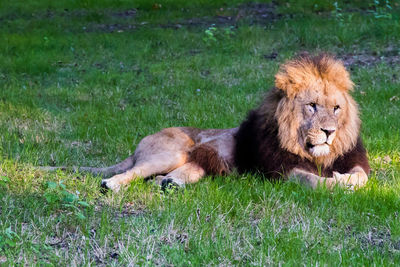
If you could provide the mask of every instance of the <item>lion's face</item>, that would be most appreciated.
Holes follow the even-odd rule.
[[[335,139],[338,128],[342,125],[344,113],[343,110],[346,106],[346,99],[340,91],[333,91],[333,95],[327,95],[320,91],[315,89],[313,90],[306,90],[298,94],[298,95],[294,101],[296,106],[300,109],[300,123],[298,131],[298,141],[306,153],[313,157],[327,156],[331,151],[331,147]]]
[[[358,116],[357,105],[348,92],[352,87],[352,83],[347,72],[341,62],[327,56],[313,58],[304,58],[286,63],[276,77],[276,87],[285,92],[284,96],[277,105],[274,116],[278,122],[278,135],[282,147],[293,153],[328,167],[339,156],[351,149],[356,143],[358,137],[360,122]]]

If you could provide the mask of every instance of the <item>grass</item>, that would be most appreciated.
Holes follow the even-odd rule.
[[[257,14],[252,4],[205,0],[196,2],[172,0],[156,3],[145,1],[105,1],[13,1],[1,4],[0,19],[0,153],[0,264],[9,265],[206,265],[395,265],[400,259],[400,228],[398,212],[400,208],[400,132],[399,69],[400,14],[397,2],[390,2],[392,10],[381,4],[379,9],[360,0],[349,4],[339,1],[340,11],[331,2],[307,1],[302,6],[296,1],[277,2],[272,13]],[[320,189],[314,191],[294,183],[272,183],[254,175],[207,178],[178,192],[162,193],[156,185],[142,181],[132,182],[123,192],[100,194],[100,178],[78,173],[46,173],[33,168],[40,165],[65,165],[102,166],[114,164],[132,153],[141,138],[168,126],[194,126],[204,128],[223,128],[236,126],[245,118],[247,111],[258,104],[264,92],[273,86],[273,77],[281,62],[304,49],[313,52],[326,51],[336,54],[345,60],[357,86],[353,95],[359,103],[363,122],[362,137],[368,150],[372,171],[368,185],[352,194],[337,188],[332,192]],[[217,15],[236,17],[242,11],[238,21],[218,20]],[[211,27],[217,28],[212,33],[213,39],[205,32]]]

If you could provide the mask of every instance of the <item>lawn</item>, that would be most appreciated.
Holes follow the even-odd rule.
[[[400,5],[397,1],[308,1],[280,0],[272,2],[167,0],[161,1],[92,0],[72,1],[18,1],[0,3],[0,265],[80,266],[155,265],[185,266],[190,265],[396,265],[400,260]],[[301,51],[333,53],[345,62],[356,85],[353,95],[359,104],[362,121],[362,136],[367,149],[372,170],[367,186],[354,192],[338,188],[332,191],[321,188],[313,191],[294,182],[271,182],[253,174],[207,177],[198,183],[177,191],[162,192],[156,184],[139,180],[117,193],[99,191],[101,178],[82,173],[40,171],[36,166],[105,166],[114,164],[129,156],[143,137],[169,126],[193,126],[203,128],[225,128],[237,126],[272,86],[279,64]]]

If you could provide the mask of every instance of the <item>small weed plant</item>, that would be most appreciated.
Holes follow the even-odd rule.
[[[4,231],[0,232],[0,252],[3,250],[16,248],[15,247],[17,246],[17,242],[21,240],[17,233],[14,232],[11,228],[11,226],[7,228]]]
[[[10,179],[6,176],[0,176],[0,189],[5,188],[7,187],[10,181]]]
[[[344,20],[344,16],[343,15],[342,10],[339,6],[338,2],[335,2],[333,3],[334,9],[332,12],[333,17],[341,24],[343,24]]]
[[[378,0],[374,0],[372,4],[371,5],[373,16],[377,19],[392,19],[392,14],[389,12],[393,9],[389,0],[380,1]]]
[[[65,208],[71,209],[71,210],[77,218],[82,220],[86,218],[84,214],[82,209],[90,207],[88,203],[79,199],[79,193],[77,190],[75,194],[68,191],[65,184],[61,181],[57,182],[52,181],[48,181],[45,185],[45,189],[44,196],[48,204],[53,207],[57,207],[61,206]]]
[[[225,40],[230,38],[235,35],[234,28],[233,26],[222,28],[218,28],[213,24],[205,30],[203,40],[208,46],[212,46],[214,44],[218,42],[222,42]]]

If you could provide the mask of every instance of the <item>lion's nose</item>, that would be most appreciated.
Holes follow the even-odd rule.
[[[335,132],[335,129],[325,129],[321,128],[322,131],[325,132],[326,136],[328,137],[333,133]]]

